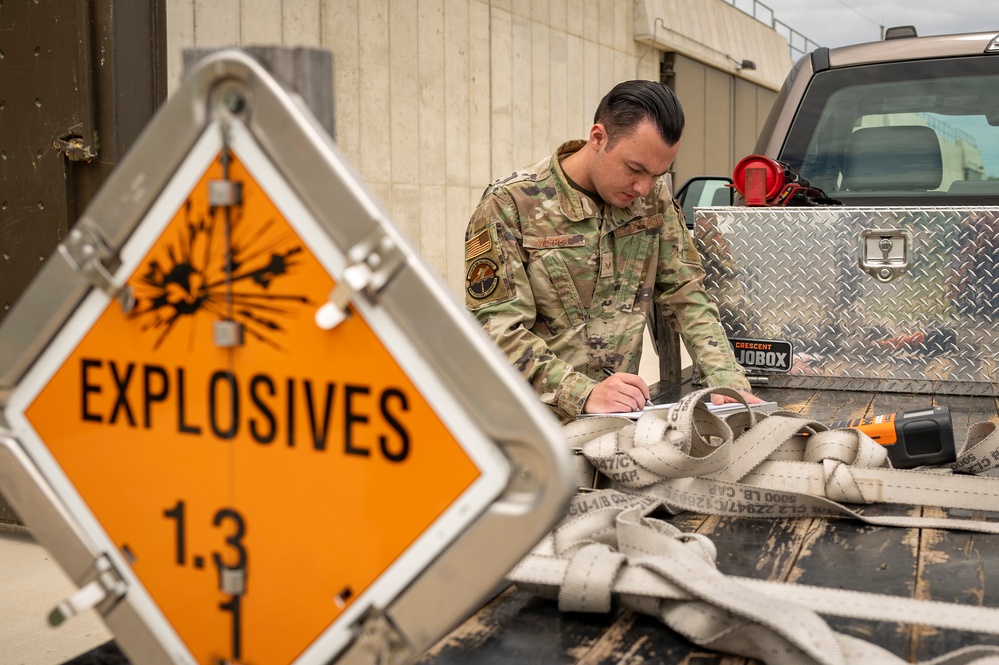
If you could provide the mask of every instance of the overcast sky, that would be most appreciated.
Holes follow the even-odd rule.
[[[755,0],[757,5],[765,5],[773,10],[774,17],[821,46],[832,47],[881,39],[881,26],[915,25],[919,35],[932,35],[995,30],[999,35],[999,2],[995,0]],[[736,0],[736,6],[749,12],[754,0]],[[766,22],[769,17],[764,8],[756,7],[756,16]]]

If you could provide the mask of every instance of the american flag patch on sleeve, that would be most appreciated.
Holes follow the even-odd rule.
[[[466,242],[466,261],[470,259],[478,256],[487,252],[491,249],[491,241],[488,229],[485,229]]]

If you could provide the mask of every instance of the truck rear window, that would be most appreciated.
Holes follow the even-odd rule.
[[[987,205],[999,202],[999,57],[982,56],[913,62],[869,65],[830,70],[817,74],[808,88],[780,158],[835,200],[854,205]]]

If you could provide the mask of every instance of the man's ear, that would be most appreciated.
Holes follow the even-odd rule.
[[[597,123],[591,126],[589,137],[589,143],[592,148],[599,151],[603,147],[605,147],[609,139],[605,126],[601,123]]]

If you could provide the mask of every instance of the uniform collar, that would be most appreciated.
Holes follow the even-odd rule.
[[[618,208],[605,202],[603,215],[597,204],[590,198],[572,187],[562,168],[561,159],[583,148],[588,143],[584,140],[571,140],[560,145],[551,159],[551,167],[555,188],[558,194],[558,204],[562,215],[570,222],[577,222],[587,219],[605,216],[614,228],[626,223],[642,215],[646,208],[646,199],[635,199],[627,208]],[[657,195],[655,191],[649,197]]]

